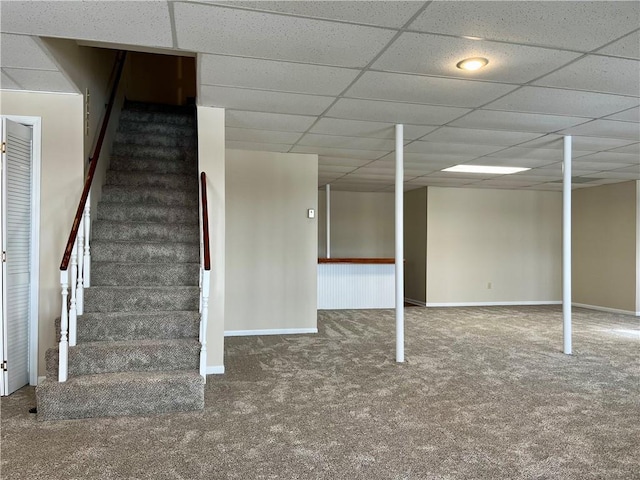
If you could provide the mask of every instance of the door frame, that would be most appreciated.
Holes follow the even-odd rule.
[[[30,116],[2,115],[1,118],[32,127],[32,174],[31,197],[31,247],[30,258],[31,262],[30,295],[29,340],[29,385],[38,385],[38,355],[39,305],[40,227],[40,198],[41,176],[41,117]]]

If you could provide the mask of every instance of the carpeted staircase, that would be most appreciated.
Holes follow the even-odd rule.
[[[37,388],[38,419],[46,420],[125,415],[137,415],[202,409],[204,405],[204,380],[199,373],[199,249],[197,151],[194,108],[165,106],[128,102],[121,113],[118,132],[112,150],[111,163],[92,227],[91,254],[91,287],[85,290],[84,314],[77,318],[77,345],[69,348],[69,380],[58,383],[58,347],[46,351],[47,377]],[[59,336],[59,318],[55,328]]]

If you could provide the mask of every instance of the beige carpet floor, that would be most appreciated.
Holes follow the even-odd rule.
[[[395,332],[393,311],[327,311],[319,313],[319,335],[226,338],[226,375],[208,377],[205,411],[148,417],[39,422],[27,410],[34,405],[33,389],[28,387],[1,401],[1,479],[564,479],[640,479],[640,331],[639,318],[577,309],[574,315],[574,356],[564,356],[562,349],[562,317],[560,307],[494,307],[442,309],[407,308],[406,313],[406,364],[394,363]]]

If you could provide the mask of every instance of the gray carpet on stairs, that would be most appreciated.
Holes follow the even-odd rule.
[[[37,387],[38,418],[42,420],[162,413],[203,408],[204,383],[199,374],[199,255],[197,149],[193,108],[151,105],[129,102],[122,112],[103,195],[94,218],[91,243],[92,263],[91,287],[84,292],[85,312],[78,319],[78,344],[69,350],[69,381],[58,383],[58,347],[47,350],[47,380]],[[59,318],[55,325],[59,333]]]
[[[225,375],[212,375],[207,378],[205,407],[202,411],[137,417],[88,419],[44,424],[27,412],[35,400],[30,386],[2,399],[2,480],[110,480],[133,479],[168,480],[338,479],[351,480],[631,480],[639,478],[640,344],[640,318],[574,308],[574,355],[562,354],[562,307],[527,307],[407,308],[406,313],[406,364],[394,363],[395,327],[394,311],[319,311],[318,334],[260,337],[232,337],[225,340]]]

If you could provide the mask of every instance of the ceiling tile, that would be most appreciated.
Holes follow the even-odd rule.
[[[437,154],[458,155],[475,157],[488,154],[505,148],[501,146],[466,144],[444,143],[421,141],[416,141],[404,147],[406,152],[417,153]]]
[[[326,95],[338,95],[350,84],[359,72],[359,70],[313,65],[236,57],[216,55],[201,55],[199,75],[202,84],[254,88],[269,90]]]
[[[634,173],[640,175],[640,165],[635,165],[627,167],[626,167],[616,170],[617,172],[628,173]]]
[[[635,107],[606,117],[606,119],[613,120],[626,121],[640,123],[640,107]]]
[[[310,130],[311,133],[338,135],[359,136],[373,138],[378,138],[395,139],[395,125],[391,123],[361,121],[329,118],[324,117],[320,119]],[[433,127],[414,125],[409,125],[405,124],[403,132],[405,140],[412,140],[421,137],[437,128]]]
[[[559,87],[572,89],[628,95],[637,97],[640,93],[640,61],[593,55],[589,55],[542,78],[534,83],[540,85]]]
[[[281,131],[304,132],[311,126],[316,119],[314,116],[291,115],[249,111],[239,111],[227,109],[225,113],[226,123],[226,127],[232,127],[276,130]]]
[[[640,164],[640,158],[638,155],[626,153],[606,152],[600,152],[580,157],[574,160],[579,163],[586,162],[613,162],[631,164],[635,163]]]
[[[415,33],[403,33],[383,54],[373,65],[372,69],[484,80],[491,80],[508,83],[522,83],[530,81],[558,68],[579,56],[577,53],[524,46]],[[465,71],[455,67],[459,61],[470,57],[485,57],[490,61],[486,68],[472,72]]]
[[[158,47],[173,47],[168,2],[128,1],[85,1],[81,2],[69,1],[28,1],[24,2],[2,2],[2,32],[107,42]]]
[[[405,24],[422,6],[422,2],[408,1],[394,1],[391,9],[387,2],[375,1],[341,1],[323,2],[301,1],[233,1],[231,2],[212,2],[223,5],[290,14],[309,17],[399,28]]]
[[[416,75],[376,72],[365,72],[345,94],[346,97],[387,100],[438,105],[458,106],[471,108],[480,106],[511,91],[516,87],[512,85],[456,79],[449,79]]]
[[[299,140],[298,145],[317,146],[337,148],[372,150],[380,150],[386,152],[395,149],[395,144],[394,140],[345,136],[312,134],[306,134]]]
[[[484,180],[473,184],[473,187],[503,187],[510,188],[525,187],[537,184],[542,183],[534,180],[519,180],[508,178],[496,178]]]
[[[515,145],[541,136],[537,133],[515,132],[493,130],[471,129],[458,128],[445,126],[440,128],[421,139],[425,141],[461,143],[508,146]]]
[[[292,145],[279,144],[236,141],[226,141],[225,144],[226,149],[235,149],[244,150],[261,151],[280,152],[285,153],[289,151]]]
[[[443,2],[434,2],[410,25],[411,29],[429,32],[494,39],[527,44],[543,45],[589,51],[607,43],[637,28],[640,11],[638,2],[579,2],[579,8],[572,2],[473,2]]]
[[[492,166],[503,166],[516,167],[533,168],[540,167],[552,164],[558,160],[527,158],[512,158],[508,157],[504,158],[485,156],[466,162],[466,164]]]
[[[582,136],[572,136],[572,150],[581,152],[585,151],[590,152],[605,150],[630,144],[631,140],[605,138]],[[518,147],[531,148],[540,148],[564,150],[563,135],[549,134],[544,136],[522,144]]]
[[[457,179],[468,179],[472,181],[476,180],[487,179],[496,177],[496,174],[479,173],[459,172],[451,172],[439,171],[426,175],[430,178]]]
[[[264,143],[275,143],[293,145],[300,137],[302,133],[296,132],[286,132],[263,130],[248,129],[228,127],[225,130],[226,140],[231,141],[238,141]]]
[[[609,120],[595,120],[591,122],[564,130],[558,133],[569,135],[591,135],[603,137],[609,137],[625,139],[636,141],[640,141],[640,125],[634,123]]]
[[[342,174],[347,173],[354,171],[356,167],[351,166],[329,165],[318,165],[318,172],[323,174],[327,174],[342,173]]]
[[[621,163],[602,161],[596,161],[590,162],[584,161],[586,162],[574,162],[573,164],[576,168],[585,169],[590,169],[596,171],[602,171],[613,170],[633,166],[630,164]]]
[[[412,185],[425,186],[460,186],[467,185],[473,182],[473,179],[463,178],[440,178],[429,176],[421,176],[407,182]]]
[[[427,165],[437,167],[441,169],[450,166],[467,162],[475,158],[475,155],[456,155],[440,154],[418,153],[404,152],[404,167],[420,165]],[[395,153],[392,152],[379,159],[382,161],[391,163],[395,162]]]
[[[317,153],[315,154],[336,157],[343,157],[361,159],[368,159],[372,160],[378,158],[385,153],[382,151],[374,151],[350,149],[333,148],[329,147],[299,145],[290,150],[294,153]]]
[[[546,175],[546,172],[557,172],[560,177],[562,176],[562,161],[554,164],[549,165],[533,170],[536,174]],[[574,164],[572,170],[572,175],[575,176],[587,175],[591,175],[599,171],[598,169],[582,168]]]
[[[363,159],[340,157],[334,157],[321,155],[320,154],[318,164],[321,165],[349,166],[358,167],[370,163],[371,160],[367,159]]]
[[[333,97],[316,96],[297,94],[254,90],[202,85],[199,100],[202,105],[244,110],[262,111],[272,113],[280,113],[310,115],[317,115],[323,112],[333,101]]]
[[[616,153],[626,153],[635,155],[640,157],[640,143],[635,143],[633,144],[628,145],[621,147],[615,148],[609,151]]]
[[[0,89],[15,89],[20,90],[23,88],[8,76],[2,70],[0,80]]]
[[[630,58],[640,59],[640,31],[632,33],[602,49],[598,50],[597,53]]]
[[[26,90],[53,92],[78,93],[76,87],[70,83],[68,79],[61,73],[57,71],[21,69],[5,68],[4,72],[12,78]]]
[[[58,67],[54,63],[31,37],[23,35],[15,35],[3,33],[0,36],[0,66],[8,67],[34,69],[58,71]]]
[[[596,175],[600,178],[605,178],[627,180],[640,180],[640,172],[634,172],[612,171],[607,171],[603,172],[600,172]]]
[[[353,181],[371,181],[389,183],[393,183],[395,180],[395,174],[391,173],[383,174],[376,174],[368,173],[362,169],[358,169],[358,170],[344,177],[344,181],[348,182]],[[403,177],[403,181],[409,180],[419,175],[409,175],[405,174]]]
[[[515,159],[522,158],[539,159],[561,161],[563,158],[563,152],[556,149],[549,149],[537,148],[537,149],[517,147],[512,147],[490,154],[491,157],[511,158]]]
[[[483,107],[488,109],[563,115],[580,116],[595,118],[611,114],[618,111],[640,105],[640,99],[636,98],[606,94],[539,87],[531,87],[527,86],[509,94]]]
[[[471,110],[455,107],[432,106],[367,100],[347,99],[343,98],[338,100],[334,106],[327,112],[326,116],[359,120],[378,121],[392,123],[406,123],[418,125],[442,125],[470,111]]]
[[[278,60],[287,60],[307,63],[355,67],[365,67],[393,36],[395,32],[391,30],[279,15],[207,5],[178,2],[174,6],[178,45],[181,49]]]
[[[380,175],[386,175],[395,178],[395,168],[387,163],[372,162],[372,163],[366,166],[362,167],[357,170],[357,173],[361,174]],[[411,169],[405,168],[404,171],[404,177],[408,177],[413,178],[420,175],[434,171],[433,169],[424,168],[420,169],[412,168]],[[375,164],[382,165],[387,165],[385,166],[370,166]]]
[[[546,133],[570,127],[585,122],[585,118],[524,113],[512,112],[503,112],[484,110],[476,110],[462,118],[451,123],[451,126],[457,126],[471,128],[483,128]]]

